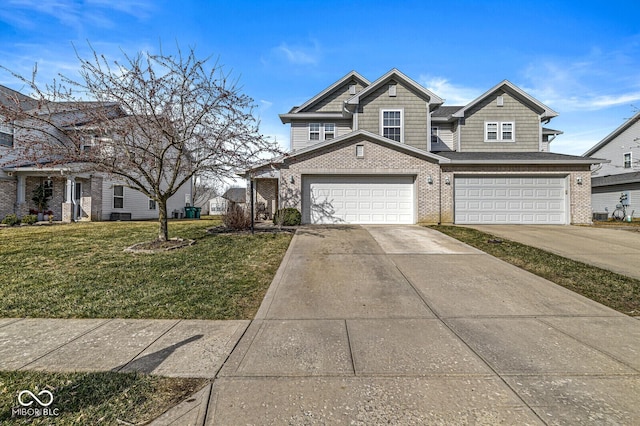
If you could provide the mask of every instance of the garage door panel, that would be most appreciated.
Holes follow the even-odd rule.
[[[415,224],[414,215],[413,189],[414,185],[412,176],[393,176],[379,175],[375,176],[345,175],[319,175],[303,177],[303,219],[309,223],[352,223],[357,224],[394,223]],[[328,193],[332,194],[329,196],[320,196]]]
[[[565,177],[510,176],[512,177],[503,177],[487,176],[485,177],[456,177],[454,184],[454,219],[456,223],[465,224],[495,223],[558,224],[567,223]]]

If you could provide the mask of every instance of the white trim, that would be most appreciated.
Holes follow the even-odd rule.
[[[394,112],[399,112],[400,114],[399,121],[400,119],[400,140],[396,141],[395,139],[389,138],[388,139],[401,143],[404,143],[404,108],[393,108],[389,109],[380,109],[379,120],[380,126],[380,135],[384,137],[384,128],[386,127],[390,128],[394,128],[398,126],[384,126],[384,113]]]
[[[429,128],[431,129],[430,134],[430,139],[432,144],[434,143],[438,144],[440,143],[439,140],[440,132],[439,134],[440,127],[438,126],[433,126],[433,125]],[[435,142],[433,139],[434,135],[436,137]],[[435,129],[435,135],[433,131],[433,130]]]
[[[623,153],[623,168],[626,169],[633,169],[633,156],[631,151]],[[626,162],[626,158],[627,154],[629,157],[629,167],[626,166],[627,160]]]
[[[358,144],[355,146],[356,150],[356,158],[360,158],[358,159],[364,158],[365,154],[365,148],[363,144]]]
[[[326,138],[327,130],[326,132],[327,125],[329,125],[333,126],[333,131],[330,133],[333,133],[333,137],[329,139],[333,139],[337,137],[336,131],[337,127],[335,123],[323,123],[322,126],[322,140],[329,140]]]
[[[322,124],[317,122],[309,122],[307,127],[308,129],[308,140],[311,141],[321,141],[321,132]],[[317,131],[314,130],[312,133],[312,125],[317,125]],[[312,138],[311,136],[313,132],[313,134],[317,133],[318,137],[316,138]]]
[[[484,121],[484,142],[491,143],[499,142],[508,143],[512,143],[516,141],[515,134],[515,121]],[[489,129],[487,128],[491,125],[495,125],[497,127],[495,128],[496,138],[494,139],[488,139]],[[511,139],[506,139],[503,137],[505,125],[511,125]]]

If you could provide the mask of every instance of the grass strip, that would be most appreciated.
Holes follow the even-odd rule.
[[[171,378],[133,373],[100,372],[94,373],[52,373],[25,371],[15,372],[0,371],[0,423],[43,425],[53,424],[61,425],[116,424],[144,424],[157,417],[200,389],[207,383],[207,379]],[[37,418],[17,416],[12,418],[12,408],[19,408],[18,395],[22,390],[28,390],[37,395],[44,390],[48,390],[53,396],[53,403],[47,407],[50,413],[56,411],[59,416],[42,416]],[[47,394],[41,395],[43,403],[49,402]],[[29,408],[41,408],[35,400]],[[24,402],[32,401],[29,396],[24,396]]]
[[[81,318],[217,319],[251,319],[255,314],[292,238],[290,233],[223,234],[209,235],[206,230],[221,223],[216,219],[169,222],[170,236],[197,240],[195,245],[179,249],[151,254],[124,253],[124,249],[134,244],[155,239],[157,229],[156,222],[97,222],[50,226],[37,226],[0,229],[3,243],[0,250],[0,317]]]
[[[439,225],[430,227],[493,256],[555,283],[620,312],[629,315],[640,315],[640,280],[629,277],[577,261],[566,258],[540,249],[515,242],[470,228],[455,226],[449,226]],[[496,240],[502,241],[496,244]]]

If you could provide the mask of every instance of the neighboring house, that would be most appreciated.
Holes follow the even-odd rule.
[[[586,152],[584,156],[595,156],[609,161],[593,168],[591,181],[592,191],[591,202],[594,213],[606,213],[610,216],[620,202],[621,193],[627,195],[628,214],[635,210],[634,217],[640,217],[640,112],[639,111],[611,133]]]
[[[208,206],[209,210],[208,214],[213,215],[219,215],[225,213],[227,209],[227,205],[228,201],[222,196],[218,196],[208,201]]]
[[[237,205],[244,208],[246,202],[247,192],[246,188],[229,188],[222,196],[223,199],[226,200],[226,207],[231,207]]]
[[[304,223],[403,223],[449,223],[470,224],[493,223],[542,224],[591,223],[590,184],[590,166],[600,160],[576,156],[549,153],[549,143],[561,132],[544,127],[557,113],[505,79],[466,106],[444,106],[444,100],[395,69],[371,83],[354,70],[301,105],[280,116],[282,122],[291,126],[291,152],[241,174],[254,182],[254,201],[282,207],[295,207],[301,210]]]
[[[8,214],[17,214],[20,218],[36,207],[31,199],[34,189],[39,185],[43,185],[47,194],[50,198],[48,207],[53,213],[55,219],[67,222],[86,220],[94,221],[128,219],[158,219],[158,209],[156,203],[140,192],[127,187],[123,182],[100,173],[87,172],[80,164],[50,165],[43,152],[41,157],[28,160],[22,159],[20,154],[24,152],[27,139],[20,127],[2,121],[0,117],[0,193],[0,219]],[[182,210],[186,203],[191,203],[191,183],[187,182],[168,202],[167,211]],[[24,102],[38,104],[35,100],[0,85],[0,102],[7,103],[9,98],[17,96]],[[61,103],[56,114],[67,123],[73,115],[73,110]],[[102,139],[87,132],[87,145],[81,149],[96,149]]]

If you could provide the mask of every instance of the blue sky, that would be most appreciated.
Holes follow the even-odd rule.
[[[171,51],[177,43],[184,48],[195,47],[198,56],[215,58],[239,79],[245,93],[256,100],[262,131],[288,147],[288,129],[276,116],[308,99],[353,69],[372,81],[394,67],[446,99],[445,105],[463,105],[506,78],[561,114],[547,125],[565,132],[552,143],[552,151],[580,155],[640,109],[640,1],[453,1],[297,1],[83,0],[4,0],[0,15],[0,64],[27,76],[37,62],[40,81],[50,81],[59,73],[73,76],[78,68],[72,42],[84,56],[89,40],[96,51],[114,59],[139,51]],[[20,91],[22,85],[5,73],[0,73],[0,83]]]

